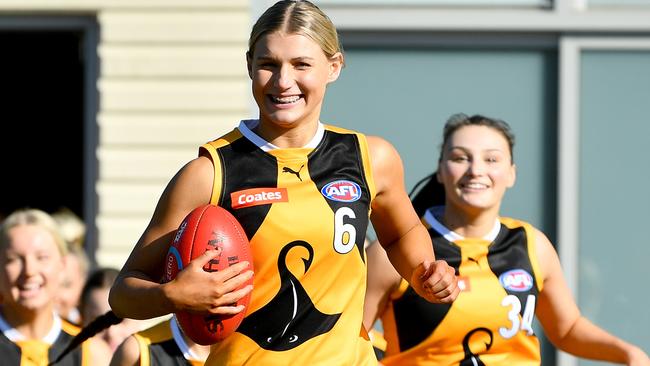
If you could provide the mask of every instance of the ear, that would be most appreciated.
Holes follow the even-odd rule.
[[[248,52],[247,50],[246,55],[247,71],[250,79],[251,78],[252,80],[252,56],[249,50]]]
[[[507,186],[509,188],[513,187],[516,181],[516,165],[514,164],[512,164],[509,170],[509,180]]]
[[[344,58],[341,52],[337,52],[336,54],[329,58],[329,68],[328,83],[334,82],[339,76],[343,67],[344,62]]]

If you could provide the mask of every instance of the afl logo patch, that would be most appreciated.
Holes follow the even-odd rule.
[[[504,273],[499,276],[499,280],[503,288],[515,292],[524,292],[530,290],[533,286],[533,279],[531,275],[526,271],[522,269],[514,269]]]
[[[339,180],[328,183],[321,190],[322,195],[329,199],[334,201],[345,202],[353,202],[358,200],[361,196],[361,190],[360,186],[356,183],[346,180]]]

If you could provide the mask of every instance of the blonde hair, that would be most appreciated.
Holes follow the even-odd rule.
[[[58,225],[61,234],[71,250],[75,247],[83,248],[86,231],[86,227],[83,221],[72,211],[66,208],[63,208],[50,215]]]
[[[278,32],[282,32],[288,34],[297,34],[305,36],[317,43],[329,59],[337,53],[342,51],[336,28],[328,16],[323,13],[318,7],[309,1],[303,0],[283,0],[276,3],[265,11],[259,18],[252,29],[249,41],[248,57],[252,57],[255,46],[258,40],[267,33]]]
[[[50,215],[43,211],[36,209],[21,209],[15,211],[5,219],[0,227],[0,248],[5,248],[9,241],[8,234],[9,230],[15,227],[23,225],[30,225],[37,226],[47,231],[53,238],[62,256],[67,255],[67,245],[60,232],[57,223]]]

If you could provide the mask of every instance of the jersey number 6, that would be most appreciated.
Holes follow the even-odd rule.
[[[354,212],[351,208],[343,206],[336,210],[334,217],[334,237],[333,244],[335,251],[341,254],[346,254],[354,248],[356,241],[356,229],[352,224],[344,222],[345,217],[355,219],[356,217]]]

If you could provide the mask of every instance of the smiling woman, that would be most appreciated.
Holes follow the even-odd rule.
[[[369,279],[365,305],[364,324],[370,329],[376,318],[381,316],[387,342],[386,356],[381,363],[388,365],[541,365],[540,345],[533,331],[533,317],[538,316],[547,336],[559,349],[581,357],[635,365],[649,366],[650,362],[642,350],[609,334],[583,317],[572,298],[563,276],[557,253],[544,234],[526,222],[499,216],[499,210],[506,190],[514,185],[516,170],[513,161],[514,136],[508,124],[503,121],[478,115],[469,117],[463,114],[451,116],[444,127],[443,141],[435,177],[444,186],[445,205],[428,207],[422,218],[426,225],[436,253],[457,270],[461,292],[453,304],[430,304],[419,298],[391,267],[384,252],[379,245],[372,245],[368,250]]]
[[[16,211],[7,217],[0,228],[0,296],[2,303],[0,310],[0,346],[2,347],[3,365],[16,366],[27,364],[44,365],[73,338],[79,329],[59,317],[55,312],[56,294],[60,287],[63,273],[66,244],[59,233],[56,222],[45,212],[33,209]],[[84,364],[108,365],[109,351],[102,343],[91,340],[86,342],[80,349],[62,360],[62,365],[78,365]],[[13,342],[16,346],[10,347]]]
[[[253,95],[259,109],[259,118],[242,121],[234,131],[200,147],[199,157],[186,164],[170,182],[160,200],[149,225],[136,245],[111,291],[110,300],[114,311],[121,317],[146,318],[179,311],[190,311],[207,315],[247,313],[237,331],[213,346],[206,365],[373,365],[377,362],[368,336],[361,327],[366,270],[364,244],[368,222],[372,221],[395,266],[427,300],[438,303],[452,301],[458,293],[454,271],[443,261],[435,261],[430,240],[413,209],[404,190],[402,164],[396,150],[385,140],[323,123],[320,114],[327,87],[339,78],[344,61],[336,29],[328,17],[310,1],[285,0],[278,2],[265,11],[252,28],[246,60]],[[177,227],[189,211],[208,203],[221,206],[231,212],[244,228],[252,249],[255,274],[253,285],[236,290],[253,275],[243,262],[218,272],[205,272],[202,267],[218,255],[218,251],[209,251],[192,261],[170,282],[160,284],[164,259]],[[230,305],[252,292],[248,308]]]

